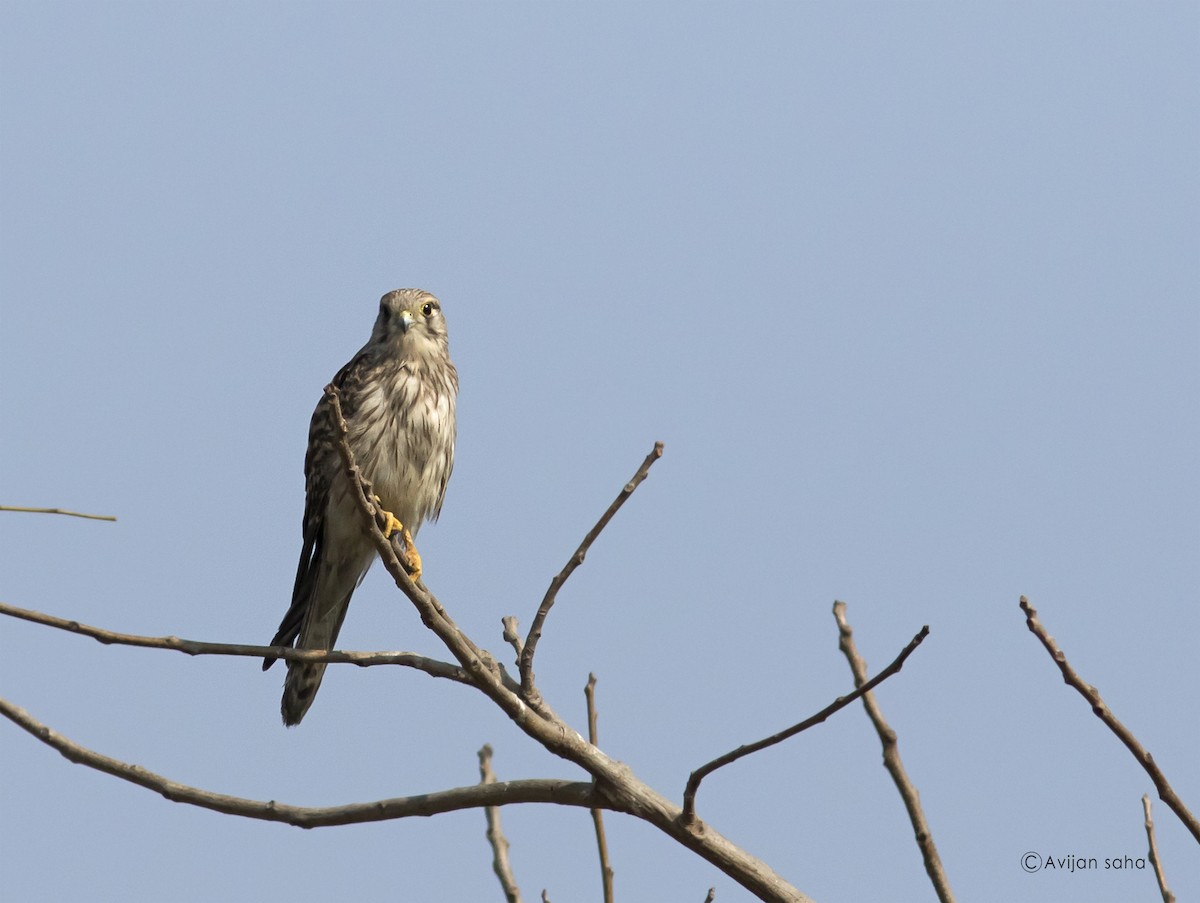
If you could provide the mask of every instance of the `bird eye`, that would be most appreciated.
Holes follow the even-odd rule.
[[[422,315],[429,318],[437,307],[431,302],[427,302],[422,305],[421,309]]]

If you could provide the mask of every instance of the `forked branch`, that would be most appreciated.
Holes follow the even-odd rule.
[[[327,387],[332,417],[339,432],[338,449],[356,499],[385,568],[427,626],[438,636],[459,664],[444,675],[472,684],[494,702],[521,730],[553,754],[582,768],[592,779],[586,783],[548,779],[479,784],[424,795],[327,808],[309,808],[231,797],[184,785],[131,764],[104,756],[66,739],[13,704],[0,700],[0,713],[71,760],[161,793],[167,799],[235,815],[310,827],[345,824],[523,802],[553,803],[626,813],[647,822],[725,873],[760,899],[780,903],[806,903],[809,899],[763,862],[736,846],[698,818],[684,824],[679,807],[637,778],[627,766],[612,759],[563,721],[544,701],[532,706],[524,693],[490,654],[476,645],[457,626],[434,595],[421,582],[413,580],[381,526],[379,513],[347,442],[347,427],[335,388]],[[45,616],[30,619],[105,641],[185,651],[191,654],[269,655],[308,661],[355,661],[354,653],[316,653],[277,647],[249,647],[117,634]],[[529,641],[512,643],[528,666],[521,674],[535,698],[539,699],[533,682],[531,642],[535,643],[556,591],[582,559],[591,543],[663,451],[658,444],[633,479],[593,529],[547,595]]]
[[[137,766],[101,754],[70,740],[37,720],[25,710],[0,697],[0,713],[72,762],[98,770],[154,791],[169,800],[242,817],[285,823],[304,828],[315,828],[426,816],[467,809],[522,803],[550,803],[587,808],[608,805],[591,783],[549,779],[539,779],[466,786],[427,794],[330,807],[305,807],[224,795],[180,783]]]
[[[762,900],[800,903],[809,899],[763,862],[740,849],[700,820],[684,824],[679,807],[638,779],[627,766],[608,757],[562,720],[543,700],[536,708],[528,704],[524,693],[510,690],[494,657],[477,647],[454,623],[439,602],[423,584],[413,581],[382,530],[375,506],[370,501],[347,441],[348,427],[342,414],[335,387],[326,388],[339,437],[338,448],[348,473],[383,564],[399,588],[413,604],[424,623],[439,637],[481,690],[523,731],[548,751],[581,767],[593,777],[596,786],[610,804],[601,808],[625,812],[646,821],[714,865]],[[663,452],[659,443],[635,477],[605,514],[581,547],[585,550]],[[521,655],[529,655],[528,639]],[[574,566],[563,569],[569,575]]]
[[[929,633],[929,628],[926,624],[913,638],[891,664],[873,678],[860,686],[850,694],[838,698],[816,714],[792,726],[760,740],[741,746],[709,762],[692,772],[685,787],[683,810],[683,818],[689,821],[695,818],[695,797],[701,781],[711,773],[746,756],[777,744],[824,721],[830,716],[862,696],[891,676],[899,672],[907,658],[923,641]]]

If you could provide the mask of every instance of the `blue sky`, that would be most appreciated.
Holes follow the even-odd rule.
[[[1073,662],[1152,752],[1192,811],[1200,809],[1197,635],[1200,631],[1200,304],[1200,12],[1194,3],[646,4],[6,4],[0,30],[0,502],[117,514],[117,524],[0,513],[1,600],[122,631],[266,643],[287,605],[299,547],[306,424],[323,385],[368,336],[380,294],[418,285],[443,299],[461,382],[458,461],[440,522],[420,534],[428,585],[476,640],[505,657],[499,618],[514,613],[527,625],[548,582],[657,439],[667,453],[564,590],[539,648],[538,680],[553,705],[582,728],[586,674],[597,673],[602,747],[675,800],[695,765],[812,714],[851,685],[829,607],[844,598],[861,652],[879,669],[926,623],[932,636],[879,694],[961,900],[1154,899],[1149,871],[1024,874],[1020,855],[1143,856],[1145,774],[1062,680],[1024,625],[1016,600],[1027,593]],[[491,742],[500,778],[580,775],[532,744],[477,694],[394,669],[333,667],[305,724],[288,732],[277,721],[281,674],[249,661],[107,647],[33,625],[0,621],[0,693],[75,741],[198,787],[319,806],[425,792],[477,781],[476,749]],[[481,813],[309,832],[191,809],[66,761],[13,726],[0,726],[0,868],[14,899],[499,899]],[[859,708],[706,780],[699,813],[819,901],[931,898],[928,881],[870,725]],[[522,806],[502,813],[525,899],[600,899],[590,821],[581,811]],[[608,817],[618,900],[747,900],[733,882],[644,825]],[[379,568],[356,594],[341,640],[344,648],[441,652]],[[1161,803],[1155,808],[1166,874],[1180,900],[1200,895],[1200,852]]]

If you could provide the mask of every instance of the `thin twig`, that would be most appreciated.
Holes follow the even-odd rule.
[[[698,820],[691,824],[682,824],[679,807],[635,776],[627,766],[612,759],[584,739],[543,701],[536,709],[510,686],[504,671],[490,654],[476,646],[456,625],[434,595],[421,582],[414,582],[381,529],[375,508],[364,494],[363,482],[346,439],[348,431],[334,387],[327,387],[333,419],[340,434],[338,448],[364,519],[384,566],[397,586],[417,610],[423,624],[433,631],[475,681],[476,687],[490,699],[524,732],[548,751],[581,767],[593,777],[595,786],[603,793],[609,810],[630,813],[652,825],[721,870],[760,899],[780,903],[805,903],[810,899],[776,873],[769,865],[735,846],[712,827]]]
[[[176,782],[138,766],[105,756],[70,740],[35,719],[25,710],[0,697],[0,713],[38,739],[57,750],[68,760],[114,776],[154,791],[169,800],[228,814],[310,828],[363,823],[417,816],[423,817],[458,810],[519,803],[549,803],[590,808],[607,803],[590,782],[538,779],[469,786],[420,795],[329,807],[307,807],[247,799],[215,793]]]
[[[899,672],[907,658],[923,641],[930,632],[927,624],[913,638],[900,653],[895,660],[878,674],[851,693],[840,697],[813,716],[763,739],[739,747],[709,762],[692,772],[685,788],[683,806],[683,817],[687,822],[695,818],[695,797],[702,780],[714,771],[746,756],[779,743],[826,720],[830,716],[862,696],[891,676]]]
[[[705,898],[704,903],[714,903],[715,897],[715,887],[710,887],[707,893]]]
[[[604,903],[614,903],[613,877],[614,873],[610,862],[601,808],[595,808],[591,810],[597,842],[602,881],[603,897]],[[598,746],[598,721],[595,703],[595,690],[596,678],[594,673],[589,673],[589,678],[585,687],[585,691],[589,736],[589,742],[594,746]]]
[[[502,624],[503,630],[502,635],[503,639],[511,645],[516,655],[516,662],[519,667],[519,661],[524,644],[519,632],[519,622],[515,616],[506,616],[502,618]]]
[[[1027,625],[1030,631],[1035,634],[1057,665],[1066,683],[1078,691],[1090,704],[1093,712],[1123,743],[1147,772],[1156,787],[1159,797],[1180,819],[1199,843],[1200,841],[1200,823],[1177,795],[1151,755],[1124,724],[1117,719],[1094,686],[1087,684],[1070,665],[1063,653],[1038,619],[1037,612],[1023,595],[1019,603],[1026,616]]]
[[[115,632],[40,612],[0,603],[0,615],[6,615],[92,638],[105,645],[120,645],[171,650],[192,656],[217,655],[262,658],[271,657],[304,662],[349,663],[364,667],[379,665],[395,665],[413,668],[434,677],[444,678],[467,684],[474,684],[466,671],[461,667],[408,652],[323,651],[271,646],[207,642],[183,639],[175,636],[154,637]]]
[[[577,733],[545,703],[535,710],[522,699],[519,687],[489,653],[476,646],[455,624],[435,596],[400,563],[396,547],[381,530],[376,508],[364,493],[364,484],[346,440],[348,428],[337,401],[337,391],[330,386],[331,410],[341,434],[338,448],[350,480],[351,493],[364,513],[364,523],[388,573],[428,626],[447,647],[475,687],[496,704],[517,727],[551,753],[584,769],[593,779],[587,783],[552,780],[529,780],[466,787],[420,796],[325,808],[308,808],[237,798],[183,785],[129,763],[103,756],[63,737],[16,706],[0,699],[0,713],[71,760],[150,789],[170,800],[234,815],[311,827],[374,821],[512,803],[548,803],[623,812],[647,823],[727,874],[759,899],[773,903],[808,903],[809,898],[775,872],[769,865],[733,844],[713,827],[701,822],[683,826],[679,807],[638,778],[629,767],[609,757]],[[305,661],[332,661],[340,657],[278,647],[239,647],[244,653]]]
[[[1149,856],[1164,903],[1175,903],[1175,896],[1168,888],[1164,872],[1159,858],[1153,821],[1151,811],[1151,801],[1149,796],[1144,794],[1142,800],[1144,815],[1144,822],[1149,844]]]
[[[512,870],[509,855],[509,844],[502,830],[499,807],[489,806],[484,808],[487,826],[486,836],[493,851],[493,869],[502,887],[507,903],[521,903],[522,898]],[[491,785],[496,783],[496,778],[491,765],[493,750],[490,744],[486,744],[478,751],[481,785]]]
[[[519,668],[523,698],[535,708],[542,702],[534,683],[533,658],[547,617],[560,589],[575,570],[585,559],[587,553],[594,541],[636,489],[646,478],[650,468],[663,454],[664,446],[662,442],[656,442],[653,449],[647,456],[633,477],[621,490],[608,508],[589,532],[560,572],[552,580],[533,620],[520,656]]]
[[[883,762],[897,787],[909,816],[927,873],[941,903],[953,903],[954,896],[921,805],[918,791],[907,775],[899,754],[896,733],[885,720],[872,692],[863,694],[864,707],[878,734],[883,748]],[[866,687],[867,665],[855,647],[852,630],[847,622],[844,602],[834,602],[833,612],[839,628],[839,647],[847,658],[857,686]]]
[[[5,511],[25,513],[34,513],[62,515],[94,520],[113,522],[118,521],[115,516],[89,514],[56,508],[47,508],[12,506],[0,505],[0,511]]]

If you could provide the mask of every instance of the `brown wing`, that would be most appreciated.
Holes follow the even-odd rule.
[[[342,465],[337,449],[338,435],[328,396],[323,393],[312,416],[305,462],[306,496],[302,530],[303,544],[294,584],[292,600],[270,645],[293,646],[299,636],[307,610],[316,588],[317,577],[324,552],[324,524],[331,488],[331,478]],[[368,356],[364,348],[336,374],[331,384],[339,390],[339,400],[345,417],[351,416],[351,400],[367,369]],[[263,670],[269,669],[276,659],[269,657],[264,659]]]

